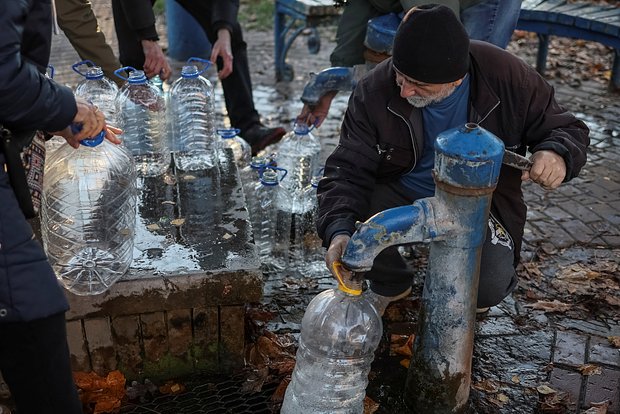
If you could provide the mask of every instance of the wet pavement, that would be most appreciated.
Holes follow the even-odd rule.
[[[587,163],[579,177],[550,193],[533,184],[525,184],[525,200],[529,207],[518,290],[511,297],[479,319],[476,332],[471,399],[473,413],[579,413],[620,413],[620,351],[617,343],[620,332],[620,95],[608,92],[603,81],[584,79],[562,82],[563,76],[575,66],[574,57],[553,53],[553,42],[551,57],[557,60],[551,81],[556,88],[559,101],[577,114],[591,129],[592,142]],[[273,35],[271,31],[246,33],[254,85],[255,102],[267,125],[291,127],[292,120],[302,107],[299,97],[309,72],[329,67],[328,56],[335,42],[332,28],[322,28],[322,48],[318,55],[309,55],[301,35],[287,56],[295,71],[294,81],[275,83],[273,60]],[[373,366],[368,394],[379,406],[376,413],[399,413],[405,411],[400,401],[406,370],[401,364],[403,358],[390,352],[389,342],[393,335],[408,335],[414,332],[419,292],[418,288],[410,298],[388,309],[385,318],[385,335]],[[263,329],[279,334],[297,334],[305,307],[315,294],[335,285],[317,258],[312,274],[302,277],[291,272],[265,275],[264,297],[261,304],[252,305],[274,313]],[[123,413],[172,412],[176,413],[209,412],[202,403],[217,391],[216,380],[194,392],[193,403],[172,404],[169,400],[128,406]],[[63,37],[54,39],[52,60],[59,81],[74,85],[80,80],[69,68],[78,57]],[[322,157],[326,157],[336,145],[341,117],[348,97],[340,93],[334,102],[329,117],[317,132],[323,145]],[[116,44],[108,1],[94,2],[101,26],[111,43]],[[534,64],[535,37],[516,38],[508,49]],[[612,53],[607,49],[582,42],[585,55],[609,68]],[[271,400],[275,384],[282,378],[276,375],[260,390],[251,395],[258,400],[271,401],[267,407],[278,407]],[[425,264],[423,248],[410,259],[416,271],[416,285],[420,287]],[[211,399],[219,408],[212,412],[264,412],[238,409]],[[221,88],[215,81],[220,120],[225,123]],[[165,22],[160,22],[162,42],[165,46]],[[586,65],[585,61],[577,59],[576,65]]]

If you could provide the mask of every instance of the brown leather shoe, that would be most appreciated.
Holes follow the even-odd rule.
[[[286,133],[285,129],[281,127],[269,128],[261,124],[255,124],[242,134],[240,134],[246,142],[248,142],[251,146],[253,156],[255,155],[266,147],[279,141]]]

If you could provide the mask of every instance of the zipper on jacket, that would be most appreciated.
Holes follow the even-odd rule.
[[[482,117],[476,122],[480,127],[481,125],[481,123],[498,107],[501,102],[501,101],[498,100],[494,106]]]
[[[388,106],[387,108],[388,110],[389,111],[403,120],[407,126],[410,134],[410,137],[414,154],[414,161],[412,167],[405,173],[401,175],[404,175],[410,173],[416,167],[418,159],[416,144],[415,138],[414,138],[412,129],[409,123],[405,118],[405,117],[398,113],[393,110]]]

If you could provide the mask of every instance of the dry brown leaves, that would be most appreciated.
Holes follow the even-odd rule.
[[[126,379],[120,371],[116,370],[111,372],[104,378],[93,372],[82,372],[78,371],[73,373],[74,380],[78,389],[82,403],[86,407],[91,410],[92,414],[98,414],[115,413],[119,412],[122,400],[125,395],[125,387]]]

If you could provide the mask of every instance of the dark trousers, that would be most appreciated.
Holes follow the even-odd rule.
[[[0,323],[0,370],[16,404],[19,414],[82,414],[82,409],[72,375],[66,336],[66,324],[64,312],[52,316],[27,322]]]
[[[495,218],[491,216],[486,234],[486,239],[482,249],[477,307],[481,308],[497,305],[516,287],[517,281],[516,273],[513,265],[514,257],[514,245],[510,236],[501,224]],[[412,283],[412,272],[407,266],[396,247],[391,247],[384,250],[376,257],[372,269],[364,275],[371,283],[371,289],[376,293],[387,296],[394,296],[406,290]],[[372,197],[369,217],[378,212],[391,208],[411,204],[415,201],[408,193],[399,182],[377,185]]]
[[[240,25],[237,21],[233,23],[231,38],[231,46],[233,57],[233,72],[226,78],[221,80],[227,112],[232,126],[241,130],[240,135],[243,136],[247,129],[260,122],[260,117],[254,106],[251,81],[247,51],[247,45],[243,38],[243,33]],[[213,10],[213,1],[182,0],[176,1],[191,14],[202,27],[212,46],[217,41],[217,34],[211,26]],[[221,70],[221,63],[218,58],[217,67]]]

